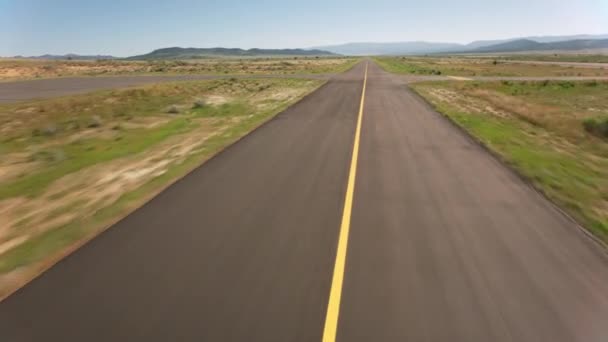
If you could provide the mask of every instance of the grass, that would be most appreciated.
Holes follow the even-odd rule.
[[[599,82],[594,85],[584,82],[491,82],[486,83],[429,82],[412,85],[416,91],[434,105],[436,109],[447,116],[500,155],[506,161],[603,241],[608,241],[608,142],[586,131],[584,122],[590,118],[608,113],[608,100],[605,96],[608,86],[608,82]]]
[[[67,223],[38,231],[38,227],[33,227],[38,221],[25,216],[12,226],[0,229],[0,243],[3,229],[9,229],[12,238],[23,234],[33,234],[28,240],[0,255],[0,275],[19,268],[36,269],[58,255],[68,247],[93,236],[177,179],[284,109],[324,82],[314,80],[280,79],[242,80],[216,80],[157,85],[118,91],[106,91],[57,99],[18,104],[2,107],[3,126],[9,125],[11,133],[3,140],[2,163],[16,156],[31,153],[56,149],[62,150],[65,156],[57,160],[46,158],[42,161],[26,161],[35,167],[24,175],[10,177],[5,175],[0,177],[0,206],[15,198],[21,198],[44,211],[44,203],[64,201],[63,205],[47,210],[41,218],[49,220],[60,216],[65,212],[77,211],[77,215]],[[193,147],[185,157],[171,160],[164,172],[147,177],[139,186],[124,189],[114,201],[107,205],[97,202],[92,205],[83,199],[83,203],[74,203],[68,195],[79,188],[64,187],[60,192],[50,193],[48,189],[69,175],[111,163],[136,163],[151,157],[159,164],[167,160],[164,153],[151,154],[158,146],[171,141],[180,141],[193,136],[197,142],[202,132],[209,132],[207,139]],[[81,120],[89,115],[83,112],[95,112],[103,119],[103,126],[94,129],[83,126],[63,126],[62,121]],[[32,136],[31,130],[51,122],[60,127],[53,136]],[[181,109],[179,114],[167,114],[167,106],[174,105]],[[36,118],[19,121],[18,117],[26,110]],[[91,179],[84,182],[92,187],[100,178],[89,172]],[[9,285],[0,283],[0,296],[10,290]],[[26,213],[15,209],[13,213],[17,218]],[[122,124],[126,127],[115,132],[115,124]],[[292,96],[274,96],[286,91]],[[212,103],[221,95],[223,103]],[[8,120],[5,116],[12,116],[15,120]]]
[[[608,139],[608,116],[603,118],[588,118],[583,121],[583,126],[586,131],[599,137],[602,138]]]
[[[187,117],[172,121],[158,128],[150,130],[135,130],[129,134],[119,135],[112,140],[100,139],[89,139],[82,141],[78,141],[65,145],[60,149],[65,155],[60,161],[50,160],[45,167],[23,176],[4,186],[0,189],[0,199],[18,196],[34,196],[43,192],[49,184],[66,175],[92,165],[139,153],[153,145],[173,135],[182,133],[194,127]]]
[[[309,57],[292,57],[290,58],[218,58],[187,60],[170,60],[136,61],[112,60],[85,61],[51,60],[0,59],[0,80],[11,80],[45,78],[80,76],[115,76],[119,75],[204,74],[220,75],[225,74],[306,74],[339,73],[347,70],[355,64],[358,60],[354,58],[330,57],[319,58]]]
[[[506,63],[499,59],[477,58],[453,57],[376,57],[375,61],[388,72],[403,74],[432,75],[443,75],[471,77],[476,76],[503,76],[505,77],[528,76],[608,76],[608,69],[590,68],[541,64],[532,64]]]
[[[529,61],[537,61],[560,62],[594,63],[608,63],[608,55],[594,54],[522,54],[524,55],[519,54],[515,55],[501,56],[498,58],[506,60]]]

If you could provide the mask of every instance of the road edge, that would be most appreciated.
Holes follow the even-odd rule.
[[[480,139],[473,135],[447,115],[439,111],[429,102],[409,85],[405,85],[407,91],[420,103],[426,107],[438,116],[442,118],[459,131],[463,136],[486,152],[493,159],[508,170],[513,175],[519,179],[526,187],[542,199],[544,199],[546,204],[574,225],[578,231],[583,233],[584,237],[592,242],[599,248],[599,252],[606,257],[608,257],[608,244],[595,235],[573,216],[560,207],[559,204],[549,197],[544,190],[535,185],[530,178],[521,173],[502,156],[497,152],[492,149]]]
[[[156,191],[151,192],[148,196],[143,196],[141,200],[123,213],[115,218],[107,220],[108,222],[100,226],[96,232],[69,246],[60,252],[53,255],[47,260],[41,261],[32,267],[31,274],[27,273],[25,279],[16,283],[15,287],[8,290],[6,294],[0,295],[0,304],[7,299],[21,290],[30,283],[40,277],[52,268],[102,234],[108,231],[121,221],[125,219],[147,204],[152,200],[170,187],[176,184],[196,170],[217,157],[261,128],[277,118],[292,107],[298,104],[322,89],[328,85],[332,78],[328,78],[325,82],[315,89],[301,97],[300,99],[269,118],[261,122],[244,135],[212,154],[207,158],[198,163],[173,180],[162,186]]]

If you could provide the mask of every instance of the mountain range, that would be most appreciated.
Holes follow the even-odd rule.
[[[608,34],[601,35],[545,36],[537,36],[496,40],[480,40],[465,44],[420,41],[402,42],[355,42],[337,45],[318,46],[306,49],[256,49],[224,48],[220,47],[212,48],[188,48],[174,47],[158,49],[146,54],[129,57],[123,59],[132,60],[191,59],[221,57],[254,57],[321,56],[344,55],[356,56],[377,55],[401,55],[483,53],[511,53],[533,51],[575,51],[608,49]],[[47,55],[28,57],[17,56],[14,58],[51,59],[97,60],[102,59],[119,59],[108,55],[78,55],[74,54],[60,55]]]
[[[347,55],[404,55],[450,53],[476,53],[499,52],[543,51],[552,50],[569,50],[602,49],[607,48],[605,40],[608,39],[608,34],[602,35],[545,36],[538,36],[497,40],[485,40],[475,41],[468,44],[463,44],[436,42],[424,42],[420,41],[408,42],[389,42],[385,43],[371,42],[349,43],[337,45],[319,46],[313,48],[325,50],[338,54]]]
[[[188,48],[172,47],[170,48],[164,48],[155,50],[147,54],[130,57],[126,59],[133,60],[170,59],[188,59],[212,57],[236,57],[275,56],[326,56],[335,55],[334,53],[318,49],[257,49],[255,48],[246,50],[238,48]]]
[[[91,60],[114,59],[118,58],[113,56],[107,55],[86,55],[70,54],[60,55],[44,54],[46,55],[24,57],[22,56],[14,56],[13,58],[41,59],[50,60],[71,60],[69,59],[78,60]]]

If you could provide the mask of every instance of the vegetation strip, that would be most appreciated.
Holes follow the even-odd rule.
[[[0,144],[0,190],[0,210],[3,222],[0,232],[0,246],[9,246],[4,250],[0,249],[0,297],[55,262],[69,250],[94,236],[158,193],[165,187],[321,85],[323,81],[286,79],[229,79],[156,85],[118,91],[107,91],[84,95],[0,107],[0,127],[4,130]]]
[[[608,114],[608,104],[604,95],[608,90],[608,82],[571,82],[561,81],[517,82],[504,81],[500,82],[429,82],[411,85],[415,91],[426,99],[440,112],[462,127],[513,167],[549,198],[555,202],[601,240],[608,242],[608,135],[604,135]]]
[[[608,68],[593,68],[574,66],[566,66],[542,64],[514,63],[508,63],[500,58],[476,58],[451,56],[453,57],[376,57],[375,61],[388,72],[403,74],[432,75],[437,75],[471,77],[476,76],[517,77],[541,77],[545,76],[562,77],[608,77]]]
[[[5,59],[0,59],[0,81],[8,81],[30,79],[83,76],[138,75],[182,75],[195,74],[218,75],[236,74],[249,75],[266,75],[315,74],[338,73],[348,70],[359,60],[355,58],[331,57],[310,57],[294,56],[296,57],[258,58],[212,58],[181,60],[159,60],[137,61],[115,60],[88,60],[90,61]]]

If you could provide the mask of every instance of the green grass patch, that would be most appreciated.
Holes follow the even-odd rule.
[[[445,57],[418,57],[410,56],[408,57],[375,57],[374,60],[384,69],[389,72],[401,74],[436,75],[445,75],[471,77],[478,76],[492,76],[501,77],[534,76],[538,77],[547,76],[568,76],[572,77],[581,76],[608,76],[608,69],[598,68],[589,68],[574,66],[570,66],[543,64],[509,63],[495,59],[462,57],[453,56]]]
[[[302,97],[323,83],[322,81],[287,79],[263,79],[259,80],[235,80],[205,81],[191,84],[198,90],[182,89],[176,97],[167,94],[168,99],[159,105],[164,108],[166,103],[181,104],[180,113],[175,115],[161,114],[172,118],[165,124],[148,128],[127,129],[108,139],[97,138],[77,140],[69,143],[53,145],[53,149],[60,149],[64,155],[59,161],[52,154],[40,153],[43,165],[33,173],[5,186],[0,187],[0,192],[5,198],[24,195],[37,196],[57,178],[88,166],[100,164],[119,158],[143,155],[146,150],[171,136],[187,134],[198,127],[197,121],[204,117],[219,118],[216,129],[222,129],[222,134],[213,135],[198,147],[182,161],[170,164],[165,172],[150,179],[134,190],[126,192],[113,204],[97,209],[90,217],[79,216],[68,224],[45,231],[6,252],[0,256],[0,273],[6,273],[21,267],[29,267],[53,256],[57,256],[68,247],[99,232],[120,217],[126,215],[145,200],[151,198],[169,183],[182,176],[278,113],[300,98],[266,100],[275,92],[285,88],[298,88]],[[207,94],[224,95],[231,101],[220,105],[209,105],[200,100]],[[67,204],[48,214],[47,218],[58,217],[66,211],[79,209],[79,203],[66,203]],[[19,228],[28,231],[29,219],[19,223]],[[67,189],[52,200],[58,200],[69,193]],[[60,136],[40,138],[46,141],[55,139],[62,141]],[[13,144],[9,149],[21,151],[23,147]],[[264,111],[255,105],[264,99]],[[120,97],[120,92],[109,93],[105,96]],[[126,114],[137,118],[138,112],[130,112]],[[0,292],[5,290],[0,283]],[[229,120],[238,116],[239,120]]]
[[[608,156],[604,155],[607,147],[604,141],[591,137],[583,138],[575,145],[553,144],[553,140],[565,141],[570,137],[565,134],[560,125],[537,126],[518,118],[515,114],[511,117],[500,117],[487,113],[476,113],[467,111],[455,104],[433,96],[432,89],[441,88],[460,91],[463,96],[474,98],[476,92],[468,92],[459,85],[449,82],[430,82],[413,85],[414,89],[437,109],[497,153],[529,180],[597,236],[608,242],[608,212],[606,212],[608,197],[604,191],[608,188]],[[537,84],[510,84],[506,85],[494,83],[488,85],[488,89],[498,89],[508,94],[514,87],[531,91],[528,98],[532,103],[538,95],[533,92],[544,87]],[[577,102],[576,97],[585,95],[574,90],[579,87],[583,88],[587,85],[578,83],[573,86],[562,87],[558,84],[552,86],[554,91],[564,96],[566,92],[572,101]],[[545,105],[549,100],[541,101]],[[562,120],[559,116],[553,120]]]
[[[186,118],[182,118],[170,122],[158,128],[149,130],[139,130],[123,136],[118,136],[112,140],[92,139],[74,142],[63,146],[61,150],[63,155],[62,160],[48,159],[45,166],[10,183],[3,185],[0,189],[0,199],[18,196],[35,196],[43,192],[49,184],[64,176],[89,166],[119,158],[137,154],[171,136],[182,133],[196,126]],[[54,152],[42,151],[36,153],[44,155],[52,154]]]

